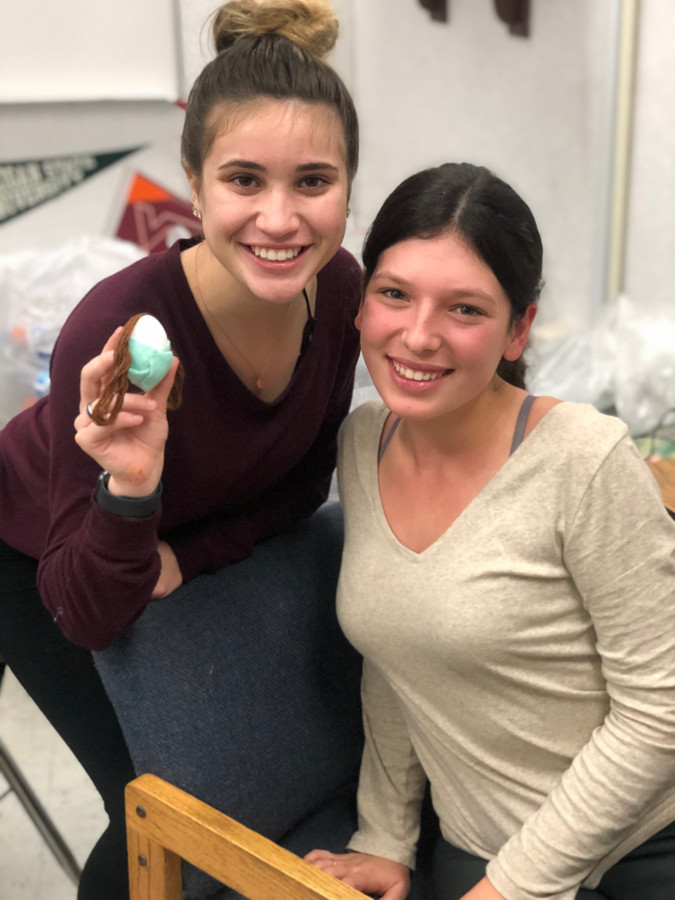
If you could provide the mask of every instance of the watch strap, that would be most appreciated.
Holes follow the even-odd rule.
[[[151,515],[161,506],[162,486],[161,480],[156,489],[151,494],[140,497],[132,497],[120,496],[110,493],[108,486],[110,475],[108,471],[102,471],[98,478],[95,493],[95,498],[100,507],[112,514],[128,518],[143,518]]]

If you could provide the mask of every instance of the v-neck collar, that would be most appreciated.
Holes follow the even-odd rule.
[[[458,524],[468,517],[476,506],[489,500],[489,495],[496,490],[503,479],[507,477],[513,468],[520,465],[530,447],[541,439],[545,439],[546,427],[541,428],[554,410],[567,405],[563,401],[547,411],[530,432],[513,451],[479,491],[467,504],[444,532],[423,550],[418,552],[408,547],[399,540],[390,525],[384,510],[379,484],[379,451],[382,440],[382,432],[390,412],[383,404],[377,420],[376,427],[373,432],[373,440],[374,446],[370,446],[368,454],[368,476],[374,488],[373,494],[376,500],[377,516],[384,531],[392,543],[403,553],[413,559],[423,560],[437,551],[453,531],[457,529]]]

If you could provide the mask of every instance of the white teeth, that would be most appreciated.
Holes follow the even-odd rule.
[[[299,254],[301,247],[282,249],[275,249],[257,246],[250,246],[256,256],[272,261],[283,261],[294,258]]]
[[[437,379],[443,375],[443,372],[432,373],[415,370],[402,366],[398,363],[392,360],[395,370],[404,377],[410,380],[419,381],[432,381]]]

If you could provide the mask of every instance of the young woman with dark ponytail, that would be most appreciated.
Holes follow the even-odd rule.
[[[447,164],[412,176],[387,198],[364,244],[365,289],[358,321],[364,358],[381,399],[354,410],[341,429],[338,471],[345,521],[345,546],[338,593],[338,617],[347,636],[364,657],[363,699],[366,740],[359,789],[359,826],[346,856],[320,849],[308,857],[313,863],[367,893],[390,900],[406,898],[418,840],[420,805],[428,779],[442,834],[434,853],[435,900],[637,900],[668,900],[675,895],[675,528],[664,508],[658,488],[621,422],[590,407],[526,393],[521,360],[536,309],[542,274],[542,244],[531,210],[507,184],[480,166]]]

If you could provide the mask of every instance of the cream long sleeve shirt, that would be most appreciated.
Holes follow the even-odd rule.
[[[564,403],[552,408],[488,484],[437,541],[418,554],[398,542],[382,513],[377,477],[378,442],[388,411],[378,400],[358,408],[343,425],[340,438],[339,485],[345,512],[346,537],[337,608],[344,632],[365,658],[363,693],[366,739],[359,794],[359,829],[349,846],[414,865],[420,798],[428,776],[445,839],[488,860],[487,876],[507,900],[571,900],[581,885],[594,887],[608,867],[675,818],[675,526],[664,510],[657,486],[621,422],[582,404]]]

